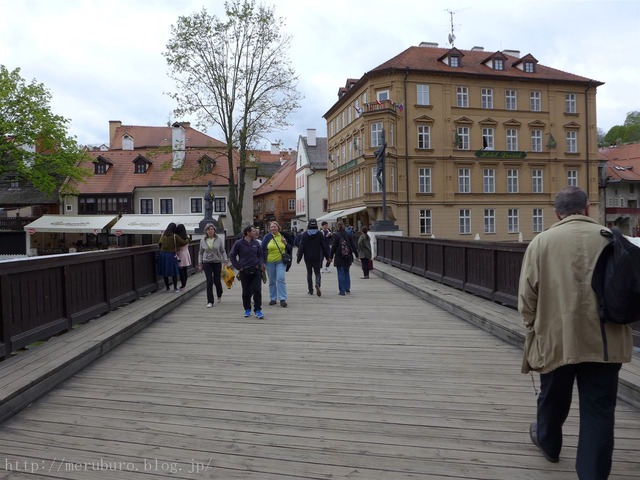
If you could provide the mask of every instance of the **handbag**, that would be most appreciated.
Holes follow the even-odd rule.
[[[279,242],[274,239],[274,241],[282,257],[282,260],[286,267],[286,271],[288,271],[291,266],[292,262],[292,259],[290,254],[285,251],[284,254],[277,243]]]
[[[369,259],[369,270],[373,270],[374,268],[374,266],[373,259]]]

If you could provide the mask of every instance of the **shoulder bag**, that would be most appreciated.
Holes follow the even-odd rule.
[[[286,271],[288,271],[291,266],[292,262],[292,259],[290,254],[286,252],[283,253],[278,244],[277,238],[273,237],[273,239],[282,257],[282,260],[286,267]]]

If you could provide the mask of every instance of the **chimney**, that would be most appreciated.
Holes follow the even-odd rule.
[[[186,130],[186,128],[190,128],[190,122],[184,121],[179,123],[185,128]]]
[[[436,48],[438,48],[438,43],[434,42],[421,42],[419,45],[419,47]]]
[[[503,50],[502,53],[506,55],[511,56],[518,58],[520,58],[520,51],[518,50]]]
[[[122,126],[122,122],[120,121],[109,121],[109,148],[113,147],[113,142],[115,138],[116,129]]]
[[[315,147],[316,145],[316,129],[314,128],[308,128],[307,131],[307,145],[310,147]]]
[[[480,46],[474,46],[471,50],[471,51],[478,52],[482,52],[484,51],[484,47]]]
[[[271,148],[270,153],[273,155],[278,155],[280,152],[279,145],[276,143],[271,143]]]
[[[177,122],[172,125],[172,168],[177,169],[181,168],[184,162],[186,154],[185,136],[185,132],[183,126]]]

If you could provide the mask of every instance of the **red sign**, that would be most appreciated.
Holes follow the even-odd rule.
[[[35,234],[36,233],[36,229],[34,228],[28,228],[27,231],[28,234],[31,235]]]
[[[123,230],[115,230],[114,233],[115,236],[121,236],[123,232],[121,231]]]

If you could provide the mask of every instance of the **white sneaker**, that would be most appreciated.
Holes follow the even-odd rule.
[[[207,308],[209,308],[213,307],[213,304],[212,303],[208,303],[207,306]]]

